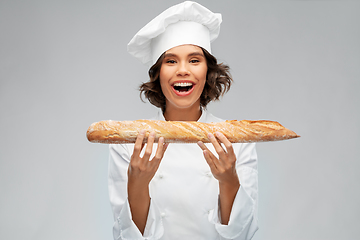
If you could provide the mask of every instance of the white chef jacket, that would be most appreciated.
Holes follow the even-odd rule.
[[[114,239],[133,240],[145,239],[152,240],[182,240],[186,239],[195,240],[223,240],[227,239],[246,240],[251,239],[258,228],[258,183],[257,156],[254,143],[237,143],[232,145],[237,158],[236,167],[240,182],[240,187],[234,200],[228,225],[220,224],[219,205],[219,183],[213,176],[200,148],[197,144],[188,144],[170,143],[157,171],[149,186],[150,199],[150,206],[144,234],[140,232],[133,221],[127,197],[127,171],[131,156],[133,152],[134,144],[110,144],[109,177],[109,194],[115,221],[113,228]],[[223,121],[204,110],[198,122],[216,122]],[[206,144],[210,151],[216,154],[212,144]],[[165,120],[160,111],[156,119]],[[158,145],[154,144],[153,155]]]

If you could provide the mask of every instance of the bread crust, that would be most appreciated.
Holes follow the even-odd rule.
[[[195,143],[199,141],[206,143],[210,142],[208,135],[210,133],[220,132],[224,134],[230,142],[235,143],[258,142],[263,142],[285,140],[300,137],[296,133],[284,127],[279,123],[275,121],[261,120],[254,121],[248,120],[244,120],[240,121],[234,120],[222,122],[210,123],[205,123],[190,121],[172,121],[150,120],[120,121],[107,120],[94,123],[87,129],[87,137],[90,142],[97,143],[111,144],[134,143],[141,129],[146,129],[144,143],[147,143],[147,138],[151,131],[156,133],[155,141],[164,136],[165,142],[172,143]]]

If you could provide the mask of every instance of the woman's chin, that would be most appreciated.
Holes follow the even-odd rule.
[[[167,109],[171,110],[178,110],[180,111],[196,109],[200,109],[200,101],[193,101],[185,100],[186,99],[182,100],[175,101],[171,103],[167,103]]]

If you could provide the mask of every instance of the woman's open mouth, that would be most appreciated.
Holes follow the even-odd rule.
[[[175,93],[180,96],[184,96],[190,94],[192,91],[195,85],[191,82],[177,82],[173,84],[172,87]]]

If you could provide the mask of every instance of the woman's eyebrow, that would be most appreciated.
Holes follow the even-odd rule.
[[[200,56],[204,57],[204,54],[199,52],[194,52],[192,54],[191,52],[188,56],[190,57],[191,56]]]
[[[164,56],[164,58],[171,57],[176,57],[176,54],[170,53],[166,53]]]
[[[204,57],[204,54],[199,52],[193,52],[189,54],[188,57],[196,56],[200,56]],[[164,56],[164,58],[171,57],[175,57],[178,55],[171,53],[166,53]]]

